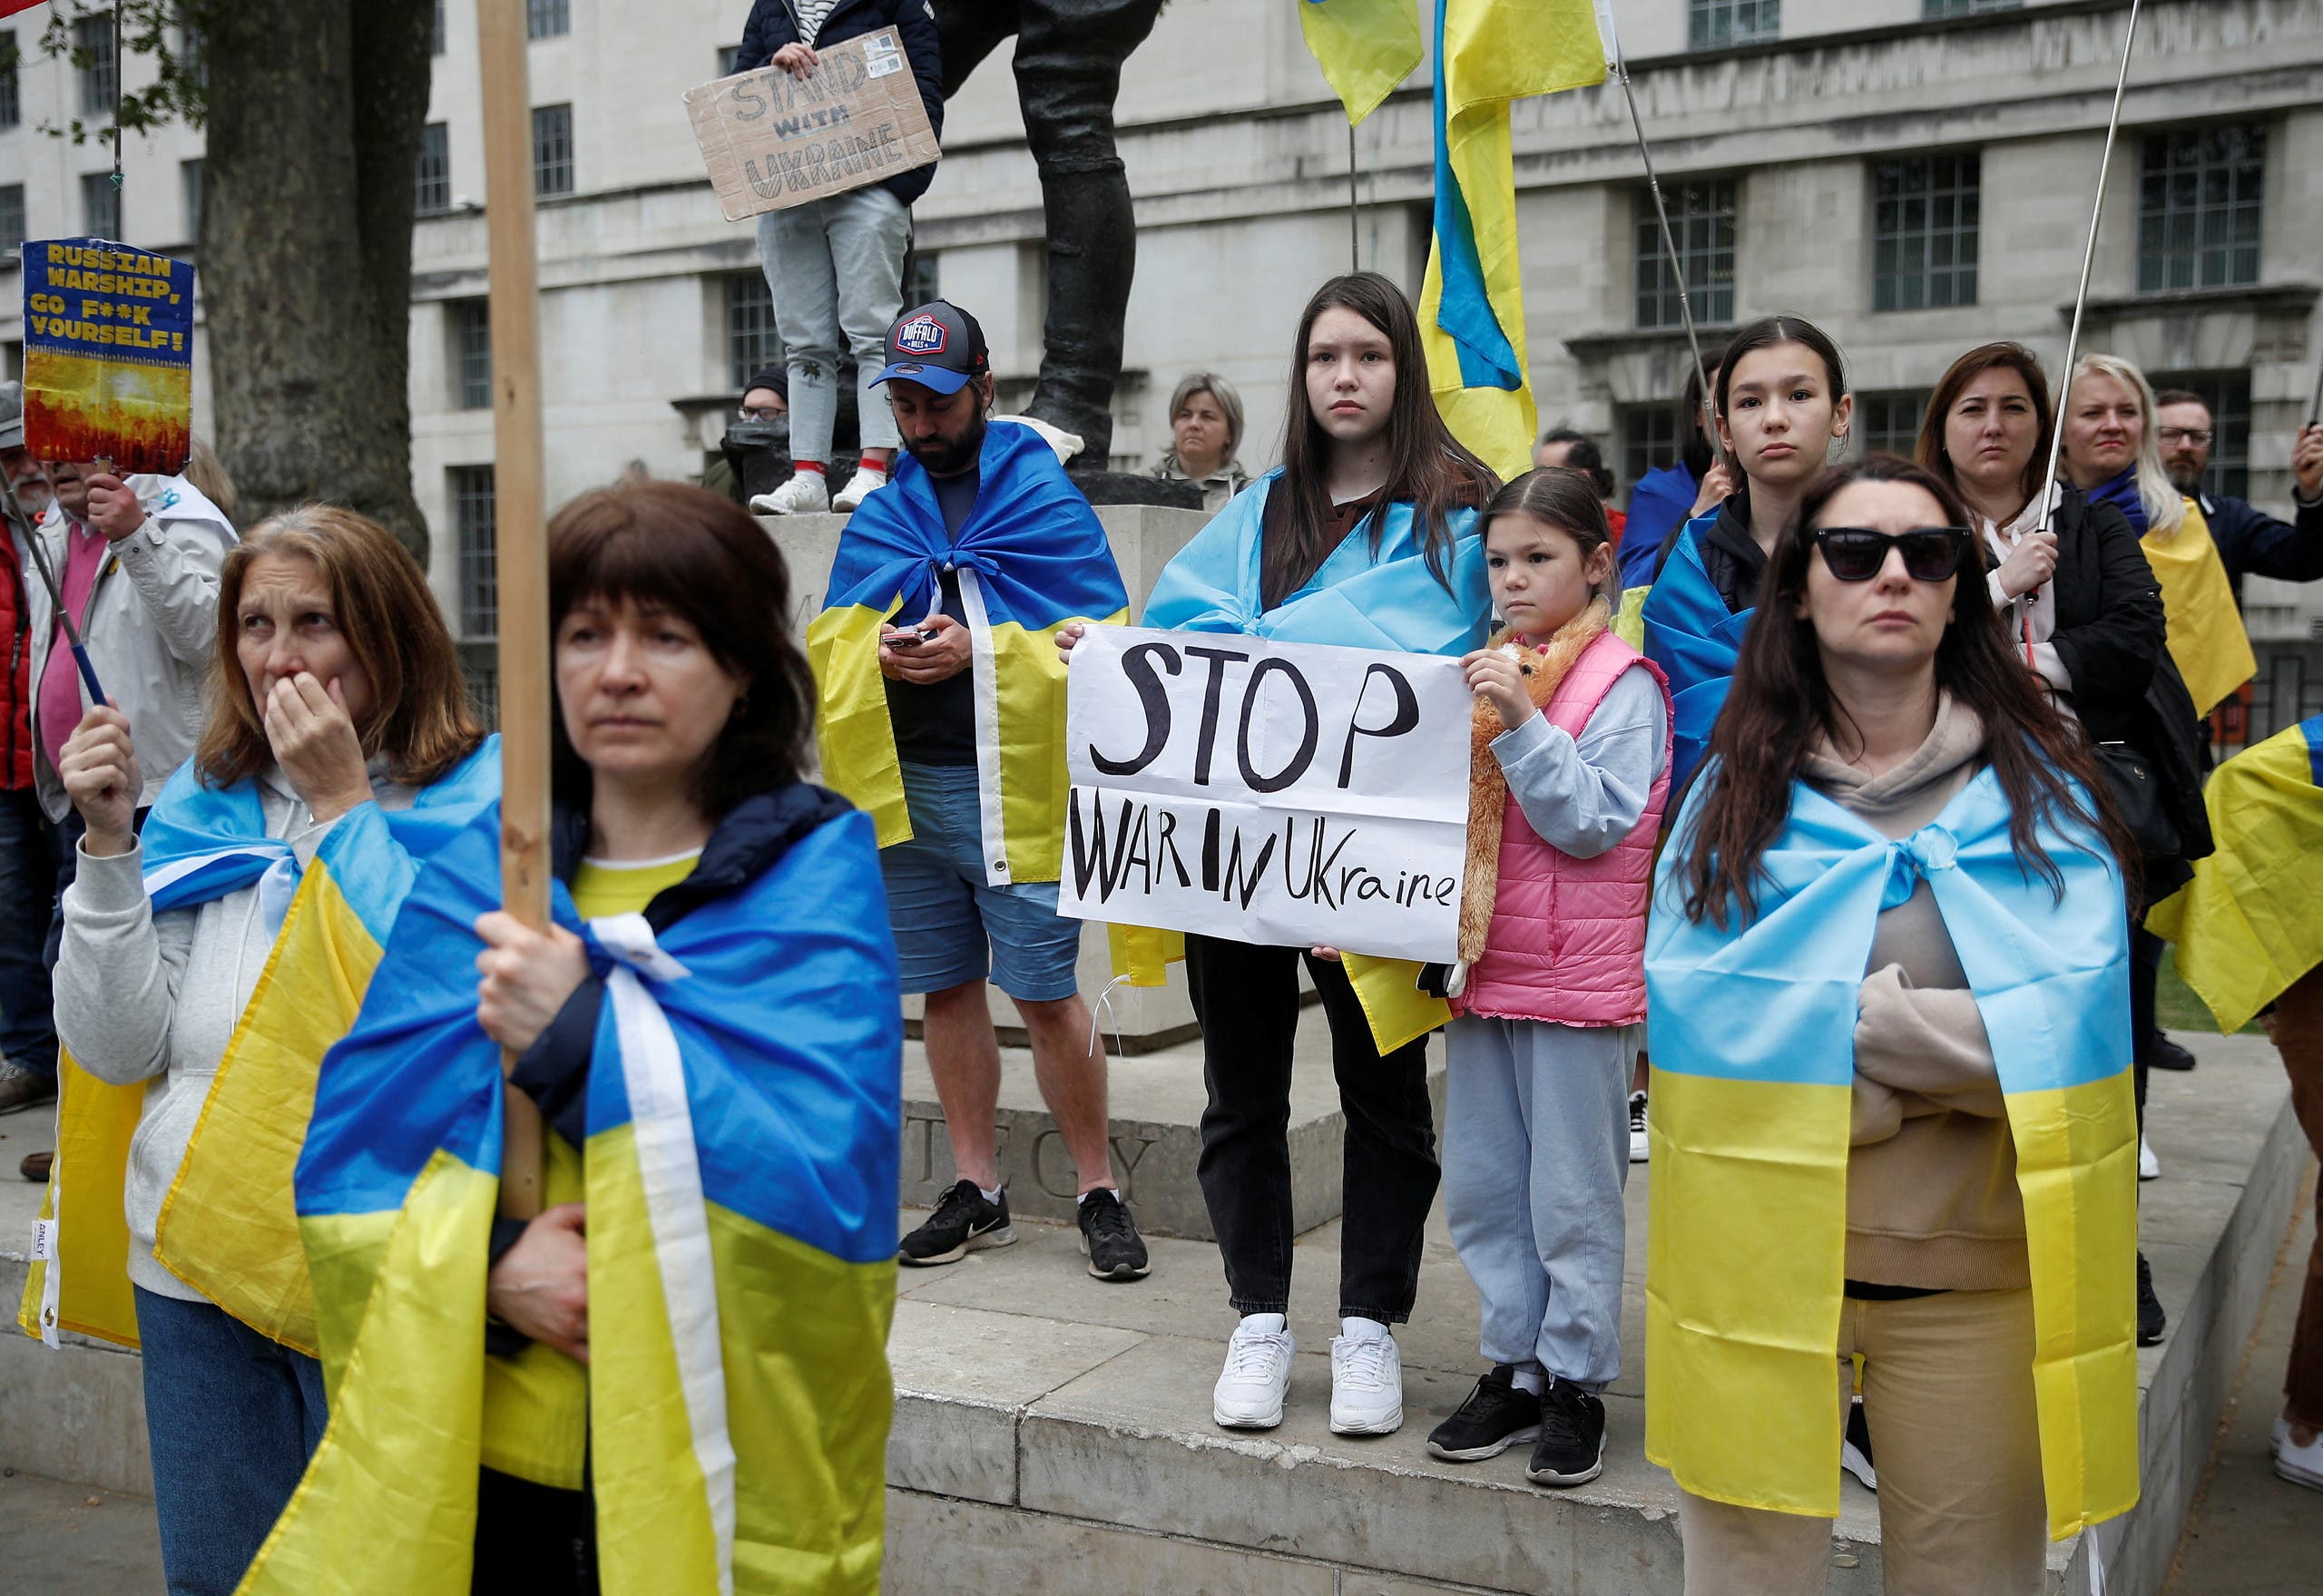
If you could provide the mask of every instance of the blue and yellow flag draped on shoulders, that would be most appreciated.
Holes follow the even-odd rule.
[[[678,1591],[828,1596],[878,1589],[891,1381],[884,1352],[894,1297],[900,1109],[900,997],[870,822],[852,812],[808,831],[760,878],[653,933],[641,914],[579,923],[561,886],[554,913],[583,935],[606,986],[588,1081],[585,1160],[591,1354],[584,1396],[603,1589],[612,1596]],[[245,1593],[396,1591],[401,1596],[464,1596],[470,1588],[479,1462],[492,1454],[493,1425],[527,1422],[524,1411],[494,1399],[500,1359],[485,1354],[485,1270],[500,1170],[503,1097],[498,1050],[475,1024],[473,921],[500,899],[496,808],[444,850],[413,890],[356,1030],[327,1058],[298,1179],[298,1204],[320,1311],[330,1422],[306,1476],[240,1587]]]
[[[1446,518],[1452,542],[1442,581],[1429,566],[1412,505],[1395,502],[1358,524],[1300,589],[1269,610],[1262,601],[1262,535],[1266,500],[1280,485],[1284,472],[1278,466],[1235,497],[1164,568],[1147,603],[1142,624],[1159,629],[1242,633],[1269,640],[1432,654],[1460,654],[1481,645],[1489,628],[1490,595],[1475,509],[1456,509]],[[1416,992],[1414,964],[1349,955],[1347,968],[1384,1052],[1445,1023],[1450,1013],[1442,1001]],[[1166,962],[1182,954],[1178,934],[1115,926],[1111,936],[1115,974],[1133,985],[1161,985]]]
[[[277,1341],[312,1354],[318,1345],[314,1308],[292,1201],[292,1176],[323,1054],[351,1025],[418,866],[498,797],[501,762],[495,736],[399,810],[363,803],[333,823],[303,868],[289,843],[268,837],[257,778],[212,789],[186,765],[166,785],[140,835],[147,890],[155,914],[195,907],[259,882],[262,911],[279,923],[271,953],[224,1053],[158,1224],[157,1259],[232,1316]],[[130,1242],[123,1204],[129,1146],[141,1115],[147,1083],[110,1086],[66,1058],[60,1060],[59,1143],[43,1211],[57,1218],[53,1258],[34,1264],[19,1319],[29,1334],[70,1330],[136,1346],[134,1305],[125,1270]]]
[[[1673,789],[1683,788],[1701,763],[1726,698],[1754,609],[1731,613],[1707,572],[1699,546],[1719,513],[1714,510],[1681,529],[1662,572],[1647,593],[1638,612],[1644,653],[1663,670],[1668,679],[1673,714],[1673,752],[1671,774]]]
[[[912,837],[877,649],[883,624],[916,624],[936,606],[940,572],[956,572],[972,643],[979,789],[985,837],[1004,839],[1005,848],[986,850],[993,883],[1054,881],[1060,876],[1068,782],[1063,757],[1064,668],[1052,642],[1054,631],[1068,621],[1125,622],[1128,602],[1103,528],[1044,440],[1027,426],[1000,421],[986,428],[975,506],[956,536],[950,535],[927,474],[908,455],[899,456],[891,485],[866,499],[841,534],[823,611],[808,628],[807,642],[819,693],[817,734],[824,779],[873,816],[882,847]]]
[[[2205,785],[2205,798],[2216,846],[2213,854],[2193,863],[2193,880],[2148,915],[2148,928],[2176,945],[2175,969],[2230,1035],[2240,1029],[2287,989],[2323,962],[2323,716],[2317,716],[2272,736],[2222,764]]]
[[[2136,1130],[2131,1086],[2126,925],[2122,877],[2099,838],[2043,827],[2042,841],[2064,877],[2062,900],[2014,855],[2004,794],[1987,768],[1911,837],[1893,842],[1805,783],[1795,784],[1786,829],[1766,852],[1756,916],[1727,927],[1687,919],[1682,861],[1716,765],[1691,792],[1660,863],[1646,956],[1655,1091],[1647,1300],[1647,1454],[1691,1493],[1736,1505],[1828,1518],[1838,1511],[1840,1421],[1831,1368],[1842,1301],[1855,1023],[1877,917],[1926,880],[1965,968],[1998,1066],[2025,1210],[2035,1332],[2034,1374],[2049,1526],[2057,1539],[2129,1509],[2138,1498],[2138,1398],[2133,1339]]]

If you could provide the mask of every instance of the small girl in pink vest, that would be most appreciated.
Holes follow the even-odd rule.
[[[1606,1416],[1599,1393],[1619,1375],[1630,1065],[1644,1038],[1643,952],[1654,838],[1668,791],[1671,708],[1662,672],[1608,629],[1619,595],[1615,553],[1595,485],[1582,473],[1546,467],[1503,486],[1483,516],[1492,599],[1505,630],[1463,661],[1476,700],[1467,868],[1458,964],[1445,984],[1453,1003],[1442,1184],[1452,1239],[1482,1297],[1481,1354],[1495,1366],[1427,1441],[1432,1454],[1456,1462],[1494,1457],[1519,1440],[1534,1443],[1526,1476],[1541,1485],[1579,1485],[1601,1473]]]

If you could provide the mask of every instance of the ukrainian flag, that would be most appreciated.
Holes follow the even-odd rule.
[[[2133,1338],[2136,1126],[2131,1088],[2126,925],[2122,876],[2099,837],[2043,827],[2043,844],[2064,876],[2062,899],[2015,857],[2004,794],[1987,768],[1911,837],[1892,842],[1803,782],[1795,786],[1788,827],[1765,855],[1756,916],[1725,929],[1684,915],[1683,844],[1662,854],[1646,954],[1655,1092],[1647,1298],[1647,1454],[1696,1494],[1741,1506],[1828,1518],[1838,1512],[1840,1421],[1831,1366],[1842,1300],[1854,1028],[1877,916],[1926,880],[1969,977],[2004,1092],[2027,1225],[2035,1332],[2034,1372],[2049,1527],[2058,1540],[2131,1508],[2138,1498],[2138,1397]],[[1716,769],[1695,785],[1675,829],[1690,838]]]
[[[2256,674],[2256,660],[2224,567],[2198,503],[2184,501],[2184,518],[2175,533],[2147,532],[2140,544],[2161,588],[2166,612],[2168,646],[2199,715],[2205,715]]]
[[[1527,342],[1522,294],[1508,102],[1604,82],[1607,62],[1592,0],[1435,0],[1435,240],[1417,312],[1437,406],[1455,434],[1505,479],[1530,468],[1536,415],[1527,379]]]
[[[2148,914],[2148,927],[2176,945],[2176,971],[2210,1009],[2223,1033],[2234,1033],[2323,960],[2323,716],[2317,716],[2269,738],[2223,764],[2210,778],[2204,793],[2217,850],[2193,864],[2192,882]]]
[[[870,824],[852,812],[809,830],[760,878],[655,932],[642,915],[579,923],[561,886],[555,915],[583,935],[606,989],[588,1087],[585,1182],[591,1345],[586,1418],[603,1588],[612,1596],[680,1591],[825,1595],[877,1590],[891,1382],[884,1353],[894,1294],[900,1115],[900,997]],[[523,1440],[493,1431],[524,1416],[504,1401],[509,1362],[485,1354],[485,1278],[499,1183],[503,1097],[498,1049],[475,1023],[474,920],[500,901],[496,806],[446,848],[412,891],[357,1028],[326,1060],[298,1178],[298,1201],[319,1308],[330,1423],[305,1478],[240,1588],[244,1593],[397,1591],[400,1596],[465,1596],[470,1586],[479,1463]]]
[[[1643,652],[1666,673],[1673,708],[1673,751],[1671,773],[1673,789],[1682,788],[1701,763],[1729,692],[1741,646],[1756,609],[1732,613],[1708,574],[1698,546],[1718,513],[1713,511],[1682,529],[1661,573],[1639,601],[1635,612]]]
[[[311,1354],[317,1349],[315,1310],[292,1203],[292,1177],[323,1054],[351,1025],[418,865],[498,798],[501,765],[495,736],[399,810],[363,803],[333,823],[304,868],[289,843],[268,837],[256,780],[212,789],[187,765],[169,781],[141,833],[146,886],[155,914],[192,907],[260,882],[261,909],[279,927],[268,961],[223,1054],[178,1176],[160,1214],[155,1258],[226,1311],[274,1340]],[[62,1059],[59,1143],[43,1212],[71,1219],[56,1227],[48,1259],[34,1264],[19,1317],[26,1331],[51,1338],[61,1328],[135,1346],[135,1308],[125,1273],[130,1242],[123,1205],[130,1141],[139,1122],[147,1085],[112,1086]]]
[[[991,885],[1059,879],[1069,787],[1064,758],[1065,670],[1052,638],[1068,621],[1126,623],[1127,598],[1103,527],[1046,442],[1027,426],[1005,422],[989,425],[982,450],[977,501],[956,536],[948,534],[928,475],[909,455],[899,457],[891,484],[856,510],[841,535],[823,610],[807,630],[808,650],[818,689],[818,742],[825,780],[873,816],[883,848],[912,837],[877,646],[882,625],[916,623],[936,607],[939,573],[956,573],[971,641],[980,806]]]
[[[1358,124],[1421,64],[1424,47],[1416,0],[1306,0],[1299,7],[1300,26],[1307,46],[1346,109],[1350,124]]]

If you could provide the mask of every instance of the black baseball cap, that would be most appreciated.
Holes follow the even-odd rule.
[[[899,377],[923,385],[941,394],[949,396],[990,369],[988,349],[979,324],[970,313],[940,299],[906,311],[889,329],[886,342],[886,365],[873,381],[874,385]]]

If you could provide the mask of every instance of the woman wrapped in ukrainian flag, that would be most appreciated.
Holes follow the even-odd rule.
[[[140,1347],[160,1538],[170,1590],[196,1596],[230,1592],[292,1491],[325,1425],[315,1310],[293,1205],[292,1170],[325,1051],[347,1032],[418,865],[498,795],[499,759],[470,712],[453,641],[414,558],[384,528],[352,511],[318,504],[273,517],[228,553],[221,570],[206,726],[193,759],[170,778],[141,830],[133,823],[142,782],[128,716],[108,704],[90,708],[63,748],[58,769],[85,827],[75,881],[66,892],[55,1012],[65,1051],[58,1148],[45,1202],[53,1242],[34,1254],[22,1323],[51,1344],[68,1330]]]
[[[2122,834],[2083,745],[2016,661],[1986,596],[1981,549],[1952,490],[1919,466],[1877,455],[1821,476],[1774,544],[1767,583],[1703,769],[1661,861],[1646,960],[1656,1093],[1647,1300],[1647,1452],[1681,1483],[1689,1595],[1821,1590],[1839,1491],[1840,1407],[1857,1358],[1879,1458],[1882,1553],[1888,1589],[1997,1596],[2044,1591],[2045,1543],[2127,1510],[2138,1497],[2137,1386],[2133,1336],[2134,1161]]]
[[[901,1027],[897,971],[869,818],[803,778],[814,690],[804,655],[788,630],[789,573],[770,542],[730,500],[687,485],[644,482],[583,494],[548,528],[554,681],[554,926],[544,935],[501,914],[497,807],[443,849],[414,888],[357,1028],[326,1060],[297,1186],[319,1304],[333,1422],[244,1591],[449,1596],[475,1591],[867,1593],[878,1589],[898,1189]],[[526,1223],[496,1218],[503,1137],[501,1048],[548,1126],[544,1210]]]

